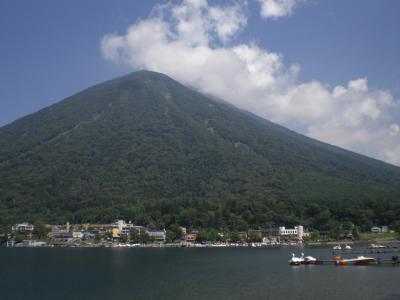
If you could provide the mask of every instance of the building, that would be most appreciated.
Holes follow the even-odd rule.
[[[262,236],[265,237],[270,237],[268,238],[275,237],[279,237],[279,228],[268,228],[260,230],[262,231]]]
[[[166,231],[165,229],[163,230],[152,230],[148,231],[148,233],[149,237],[155,241],[164,242],[166,239]]]
[[[130,235],[130,231],[134,228],[136,228],[139,226],[134,226],[131,222],[127,223],[123,220],[118,220],[118,221],[112,224],[111,225],[111,233],[113,238],[118,238],[122,236],[120,235],[125,235],[129,236]]]
[[[25,222],[26,223],[21,223],[13,225],[12,228],[12,232],[14,233],[18,232],[23,233],[32,233],[34,229],[34,225],[30,224]]]
[[[75,238],[80,239],[84,238],[84,233],[80,231],[75,231],[72,233],[72,237]]]
[[[183,236],[186,236],[187,234],[187,229],[184,227],[180,226],[179,228],[181,231]]]
[[[100,233],[104,234],[112,231],[112,225],[110,224],[83,224],[81,227],[83,231],[87,231],[86,232],[90,231],[96,233]]]
[[[195,242],[197,239],[197,232],[192,232],[186,235],[186,242]]]
[[[304,227],[300,225],[299,225],[297,226],[296,226],[292,229],[288,229],[283,226],[279,227],[279,236],[284,237],[292,238],[296,238],[300,240],[302,240],[304,236]]]
[[[74,239],[72,233],[63,231],[59,232],[53,232],[52,235],[52,239],[54,244],[65,244],[73,241]]]

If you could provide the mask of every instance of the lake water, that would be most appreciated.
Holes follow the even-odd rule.
[[[300,253],[302,251],[309,255],[327,259],[331,259],[331,249],[325,248],[295,249],[297,248],[271,249],[105,249],[100,248],[90,249],[34,249],[0,248],[0,299],[163,299],[347,299],[400,299],[400,267],[388,266],[358,266],[336,267],[332,265],[302,266],[289,266],[287,262],[292,252]]]

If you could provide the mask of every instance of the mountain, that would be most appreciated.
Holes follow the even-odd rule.
[[[391,224],[400,214],[400,168],[311,139],[221,102],[212,100],[162,74],[145,71],[140,71],[87,89],[54,105],[0,128],[0,220],[6,221],[42,219],[51,222],[61,221],[82,222],[106,222],[122,217],[138,223],[156,226],[166,226],[177,223],[188,226],[240,229],[277,224],[295,224],[301,222],[311,227],[326,230],[345,222],[353,222],[361,226],[376,224]]]

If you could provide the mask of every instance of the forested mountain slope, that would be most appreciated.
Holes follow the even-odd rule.
[[[159,73],[140,71],[90,88],[47,108],[0,128],[0,219],[9,221],[41,218],[47,221],[94,222],[108,222],[120,216],[141,224],[164,226],[177,223],[188,226],[238,229],[279,224],[295,224],[301,222],[313,228],[328,229],[340,222],[350,221],[364,227],[376,223],[391,224],[400,214],[400,168],[313,140],[226,104],[214,101]]]

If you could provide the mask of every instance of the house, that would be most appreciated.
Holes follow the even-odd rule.
[[[195,242],[197,239],[197,231],[193,231],[195,232],[192,232],[186,235],[186,242]]]

